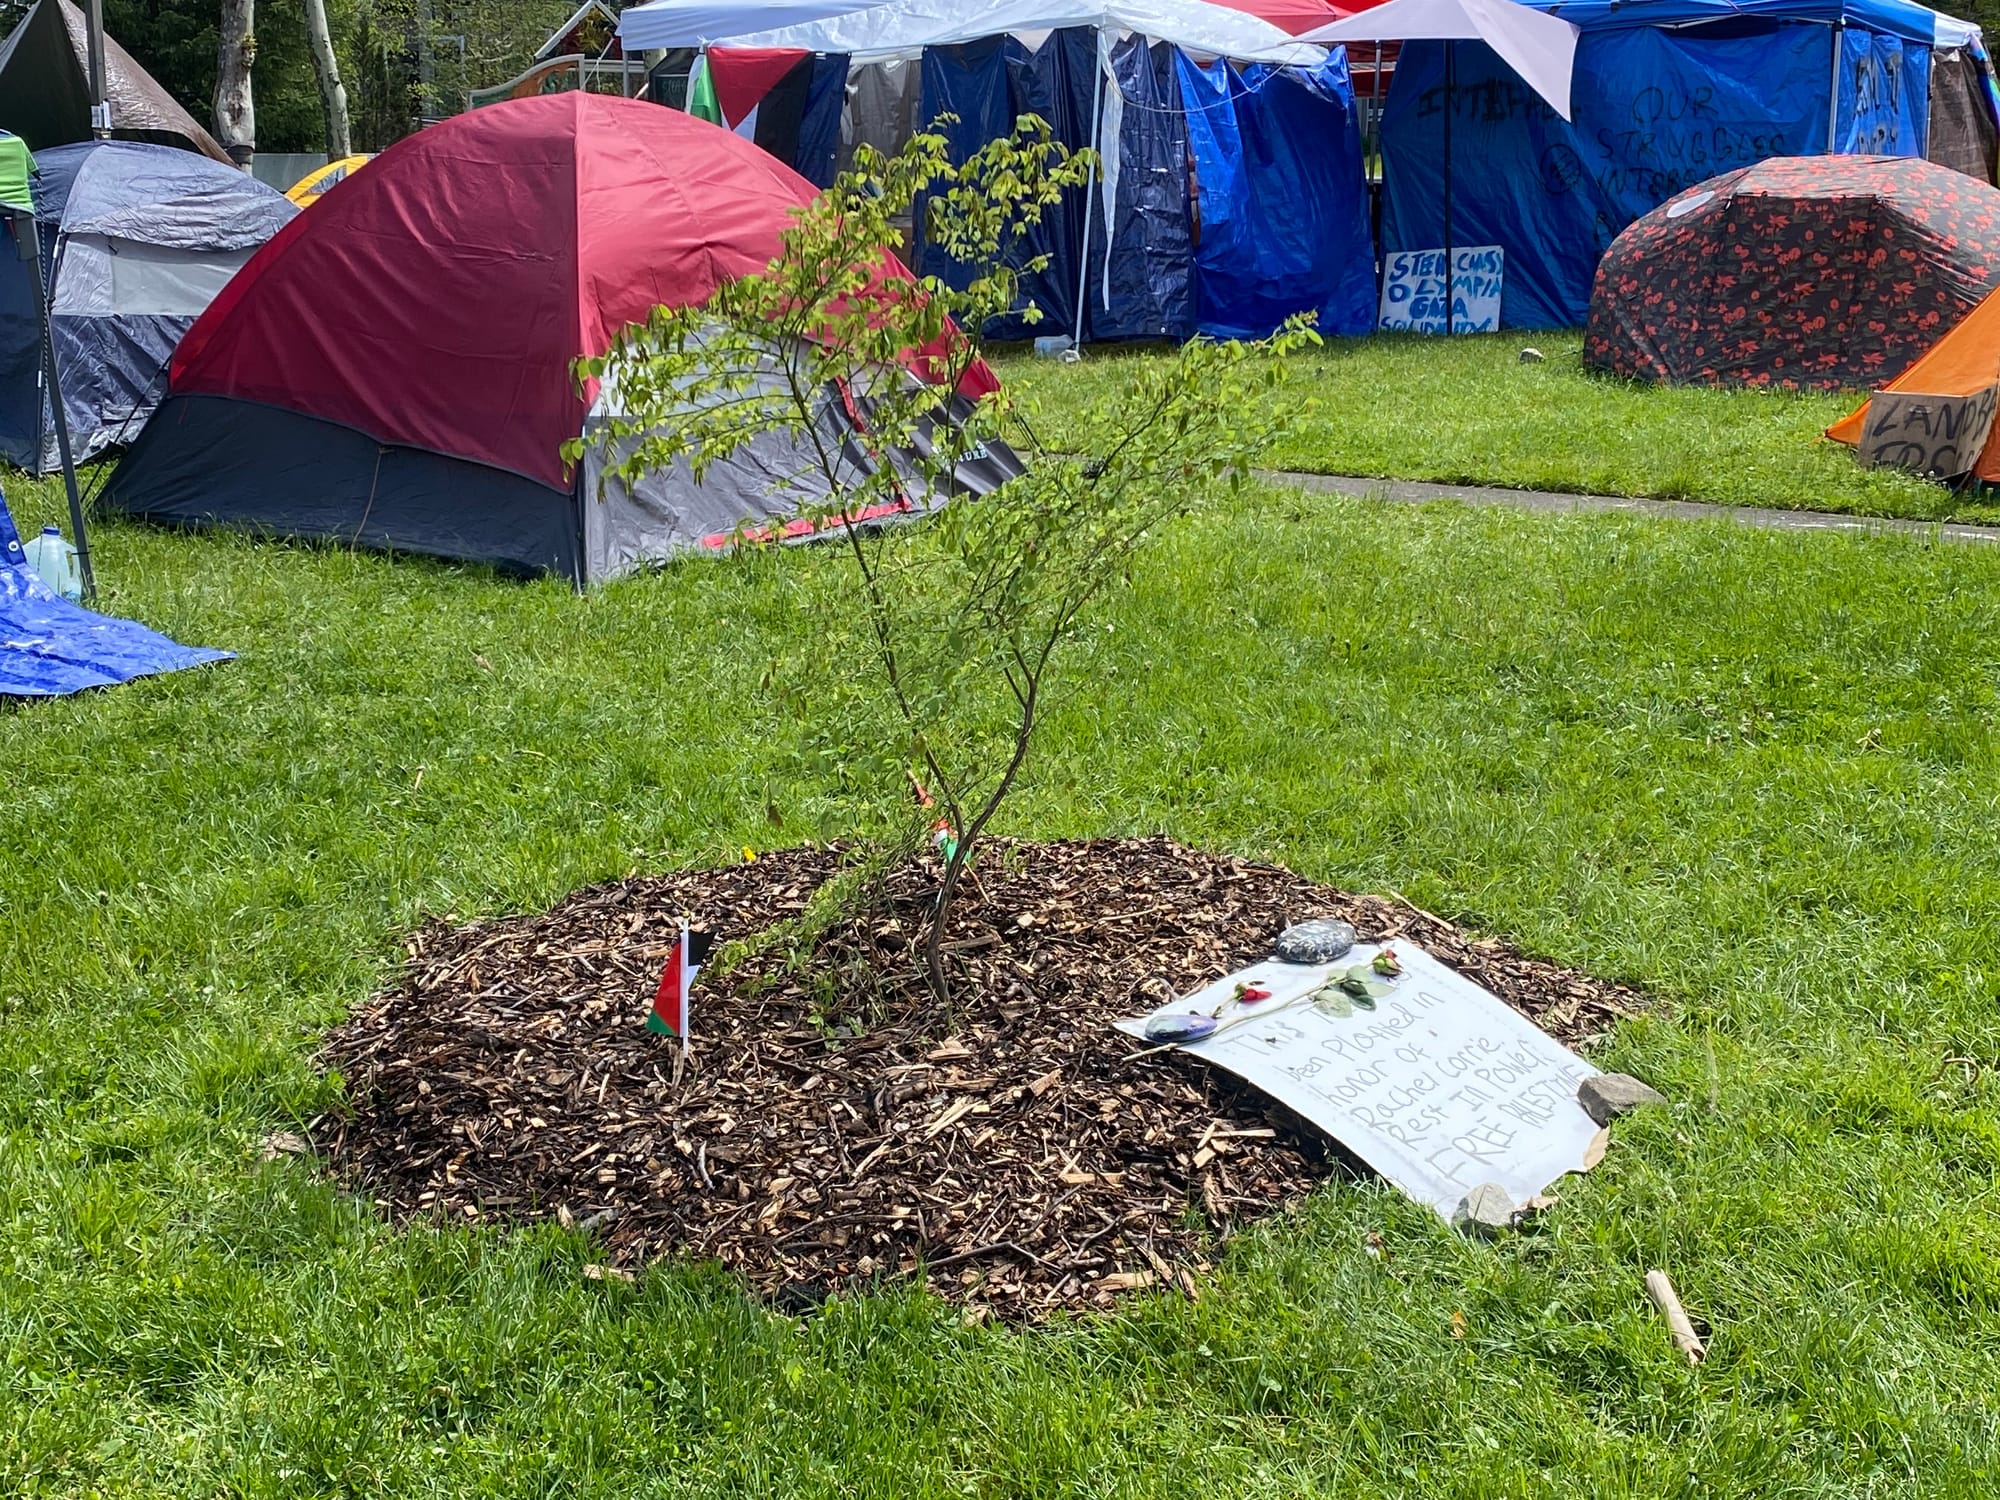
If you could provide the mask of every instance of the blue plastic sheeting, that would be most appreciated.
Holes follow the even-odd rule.
[[[1841,73],[1836,148],[1840,153],[1923,156],[1927,149],[1931,48],[1892,37],[1848,28],[1841,36]]]
[[[1165,43],[1149,45],[1144,38],[1128,37],[1112,58],[1124,109],[1118,152],[1115,212],[1109,244],[1110,275],[1104,273],[1107,239],[1101,193],[1093,197],[1092,272],[1086,291],[1088,334],[1094,339],[1163,338],[1182,340],[1196,332],[1195,255],[1188,183],[1189,120],[1184,119],[1175,74],[1177,50]]]
[[[1826,148],[1832,35],[1819,25],[1787,25],[1774,30],[1722,38],[1685,37],[1662,31],[1634,31],[1587,37],[1580,45],[1572,102],[1585,167],[1613,206],[1612,233],[1695,182],[1778,155],[1819,153]]]
[[[1263,337],[1297,311],[1315,311],[1325,334],[1362,333],[1374,326],[1375,277],[1357,112],[1344,52],[1336,48],[1313,73],[1255,64],[1240,71],[1221,59],[1202,66],[1180,53],[1179,75],[1198,187],[1200,242],[1196,260],[1200,332],[1215,337]]]
[[[1501,325],[1534,328],[1578,326],[1586,319],[1590,281],[1597,261],[1624,220],[1594,173],[1583,131],[1565,122],[1483,43],[1457,42],[1452,136],[1452,245],[1500,245],[1505,253]],[[1445,244],[1443,163],[1445,104],[1444,43],[1404,43],[1383,117],[1382,253],[1439,249]],[[1579,89],[1587,75],[1581,42],[1575,78]]]
[[[1589,31],[1579,39],[1572,93],[1574,124],[1564,121],[1482,42],[1457,42],[1452,136],[1452,241],[1459,246],[1498,244],[1505,250],[1502,326],[1521,328],[1573,327],[1585,322],[1596,263],[1620,229],[1690,184],[1773,155],[1822,153],[1828,136],[1832,39],[1826,26],[1806,24],[1707,37],[1652,30]],[[1404,45],[1384,116],[1383,248],[1387,252],[1438,248],[1443,242],[1444,42],[1412,42]]]
[[[1336,52],[1312,75],[1260,65],[1239,72],[1220,62],[1203,69],[1169,45],[1128,36],[1114,50],[1112,64],[1122,104],[1120,139],[1099,149],[1117,154],[1115,211],[1106,225],[1100,189],[1073,192],[1020,246],[1019,258],[1046,257],[1046,268],[1023,278],[1022,295],[1044,314],[1035,324],[1018,314],[989,322],[988,337],[1015,338],[1074,330],[1081,281],[1085,338],[1263,337],[1296,311],[1316,311],[1328,332],[1364,332],[1372,323],[1374,276],[1356,106],[1343,53]],[[1055,138],[1079,150],[1092,144],[1097,39],[1090,27],[1056,31],[1036,50],[1009,36],[924,52],[919,117],[958,116],[943,127],[953,159],[961,161],[1030,112],[1049,121]],[[966,269],[925,247],[920,268],[960,286]],[[1188,182],[1191,155],[1201,200],[1199,249]],[[1079,276],[1088,213],[1088,275]]]
[[[1586,34],[1594,31],[1681,26],[1745,19],[1763,23],[1806,22],[1827,26],[1837,23],[1926,45],[1936,40],[1937,11],[1902,0],[1522,0],[1529,5],[1577,24]]]
[[[991,141],[1009,135],[1019,115],[1032,112],[1048,122],[1055,139],[1077,150],[1091,145],[1093,75],[1096,64],[1096,39],[1091,29],[1073,28],[1052,33],[1037,50],[1012,37],[993,37],[960,46],[926,49],[922,61],[919,121],[932,121],[947,113],[959,117],[941,126],[952,161],[961,163]],[[1070,331],[1074,325],[1083,218],[1091,202],[1080,188],[1046,216],[1015,253],[1020,263],[1046,256],[1045,268],[1022,277],[1020,306],[1034,305],[1043,316],[1032,324],[1020,313],[992,320],[984,331],[988,337],[1003,339]],[[919,247],[919,270],[961,287],[972,272],[926,244]]]
[[[841,124],[846,102],[848,58],[839,55],[815,57],[800,126],[794,168],[817,188],[829,187],[837,173],[837,162],[841,141]]]
[[[134,622],[98,614],[61,598],[46,586],[26,562],[22,543],[4,501],[0,498],[0,696],[33,697],[58,696],[229,659],[233,653],[183,646]]]

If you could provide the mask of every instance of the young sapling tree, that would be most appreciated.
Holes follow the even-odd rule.
[[[604,443],[606,483],[628,482],[667,465],[686,465],[696,480],[755,445],[765,465],[777,438],[790,458],[775,480],[772,514],[822,534],[852,565],[846,615],[811,628],[858,644],[901,735],[887,797],[903,799],[902,772],[914,774],[938,821],[939,889],[920,945],[929,985],[941,1003],[950,1003],[944,934],[978,844],[1021,777],[1056,682],[1054,669],[1092,602],[1128,575],[1133,555],[1158,527],[1242,483],[1276,423],[1252,389],[1277,380],[1277,357],[1316,337],[1302,320],[1255,344],[1189,342],[1173,361],[1136,363],[1126,389],[1086,424],[1094,436],[1085,451],[1051,451],[1037,439],[1032,415],[996,386],[967,333],[1012,310],[1032,324],[1040,314],[1021,304],[1022,279],[1047,263],[1026,249],[1066,196],[1087,205],[1092,158],[1054,142],[1044,121],[1024,115],[1013,132],[954,164],[942,133],[920,132],[894,157],[861,148],[855,166],[797,215],[766,271],[725,284],[700,306],[659,308],[578,369],[583,381],[613,383],[615,416],[565,451],[574,462],[588,443]],[[913,220],[953,274],[911,278],[887,249]],[[974,465],[1009,476],[987,495],[964,495],[961,480]],[[930,509],[921,528],[882,527],[881,518]],[[858,715],[837,733],[878,736],[876,715]],[[746,525],[744,542],[774,533]]]

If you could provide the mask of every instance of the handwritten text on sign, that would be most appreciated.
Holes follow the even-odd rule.
[[[1379,326],[1384,329],[1430,332],[1447,332],[1445,254],[1442,249],[1391,252],[1386,256],[1380,301]],[[1504,275],[1504,251],[1501,246],[1459,247],[1452,252],[1450,325],[1454,333],[1493,332],[1499,325]]]
[[[1969,472],[1979,459],[1990,437],[2000,399],[2000,387],[1990,387],[1967,396],[1945,396],[1907,392],[1879,392],[1871,397],[1858,450],[1863,467],[1896,467],[1921,475],[1952,479]]]
[[[1427,1203],[1448,1219],[1473,1187],[1496,1182],[1519,1204],[1560,1177],[1583,1169],[1598,1128],[1576,1100],[1577,1086],[1596,1071],[1493,995],[1408,943],[1393,944],[1404,974],[1374,1008],[1339,1017],[1319,1010],[1307,998],[1331,975],[1369,961],[1379,949],[1362,944],[1332,966],[1299,966],[1270,961],[1239,972],[1170,1008],[1213,1011],[1241,981],[1274,991],[1243,1024],[1231,1026],[1232,1010],[1221,1012],[1225,1030],[1183,1049],[1237,1074],[1340,1141],[1413,1199]],[[1144,1021],[1118,1023],[1129,1034],[1143,1035]]]

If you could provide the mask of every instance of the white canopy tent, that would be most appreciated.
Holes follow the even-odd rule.
[[[618,36],[626,52],[701,46],[730,39],[742,33],[815,22],[872,6],[880,0],[720,0],[648,0],[625,10],[619,17]]]
[[[1567,122],[1572,115],[1571,90],[1575,51],[1580,27],[1512,0],[1387,0],[1382,4],[1306,34],[1300,39],[1335,46],[1357,41],[1439,40],[1445,42],[1445,104],[1443,120],[1444,262],[1447,335],[1454,330],[1451,146],[1455,85],[1455,43],[1460,40],[1482,40]]]

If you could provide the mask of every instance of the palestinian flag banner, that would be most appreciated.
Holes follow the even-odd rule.
[[[711,934],[692,932],[683,921],[660,982],[645,1026],[652,1033],[679,1037],[684,1052],[689,1042],[690,998],[691,987],[700,964],[708,955],[713,942]]]
[[[818,57],[805,50],[766,48],[717,48],[707,51],[697,63],[689,88],[687,112],[718,124],[747,139],[823,188],[830,182],[838,140],[840,112],[845,103],[846,57]]]

